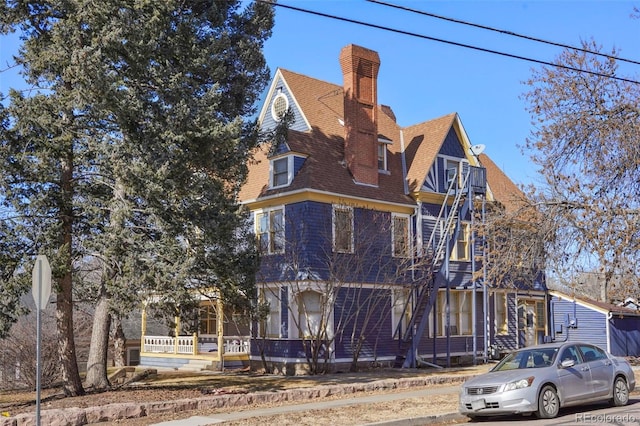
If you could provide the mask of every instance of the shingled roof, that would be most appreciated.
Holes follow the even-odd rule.
[[[345,91],[342,86],[283,69],[277,69],[271,88],[278,81],[281,86],[285,86],[308,130],[288,130],[287,142],[291,152],[307,158],[289,186],[273,189],[268,187],[269,166],[267,146],[260,148],[254,154],[254,161],[250,162],[248,179],[240,193],[240,201],[247,203],[286,193],[308,191],[333,194],[388,203],[414,206],[416,201],[411,195],[419,191],[449,132],[454,127],[459,134],[464,132],[457,114],[452,113],[414,125],[402,128],[396,122],[395,115],[389,106],[377,104],[375,116],[379,140],[388,140],[388,173],[379,173],[377,185],[364,185],[356,182],[345,160]],[[514,192],[520,194],[519,190],[489,159],[486,155],[482,155],[482,163],[487,167],[489,184],[494,194],[507,204]],[[270,103],[268,97],[261,114],[263,118]],[[463,145],[468,143],[465,135],[461,140]],[[469,155],[473,165],[475,158]]]

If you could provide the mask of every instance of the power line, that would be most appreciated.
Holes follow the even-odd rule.
[[[582,52],[610,59],[614,59],[618,61],[640,65],[640,61],[613,56],[608,54],[577,47],[560,43],[520,34],[511,31],[499,29],[483,25],[447,17],[399,5],[378,0],[364,0],[366,1],[398,9],[439,19],[461,24],[512,36],[555,46]]]
[[[640,85],[640,81],[625,78],[612,75],[607,75],[593,71],[585,70],[569,66],[531,58],[466,44],[438,38],[416,33],[375,24],[316,11],[279,3],[274,3],[269,0],[256,0],[256,1],[270,4],[275,6],[341,21],[369,27],[428,40],[470,49],[483,52],[539,64],[597,76]]]

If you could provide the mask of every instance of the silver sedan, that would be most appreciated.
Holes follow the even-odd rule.
[[[628,403],[630,393],[635,387],[635,379],[633,371],[627,361],[613,356],[597,346],[587,343],[566,342],[547,344],[524,348],[509,354],[487,373],[474,377],[463,384],[459,398],[459,412],[471,418],[509,414],[534,413],[540,418],[554,418],[562,407],[607,400],[614,406],[622,406]]]

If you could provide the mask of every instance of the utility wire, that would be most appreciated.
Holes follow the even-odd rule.
[[[539,64],[597,76],[640,85],[640,81],[625,78],[582,69],[569,66],[507,53],[452,41],[433,37],[421,34],[370,23],[320,12],[280,3],[275,3],[269,0],[256,0],[256,1],[270,4],[274,6],[285,8],[314,15],[356,24],[382,30],[442,43],[470,49],[483,52]]]
[[[415,13],[439,19],[461,24],[500,33],[533,41],[582,52],[607,58],[608,59],[614,59],[618,61],[640,65],[640,61],[622,58],[599,52],[564,44],[534,37],[520,34],[506,30],[499,29],[483,25],[460,20],[439,15],[399,5],[378,0],[365,0],[365,1]]]

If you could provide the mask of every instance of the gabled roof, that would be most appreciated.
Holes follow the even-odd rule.
[[[569,301],[574,301],[580,305],[599,312],[606,314],[610,313],[615,315],[630,316],[640,316],[640,312],[637,310],[600,301],[581,296],[571,296],[558,291],[550,291],[550,295]]]
[[[290,186],[274,189],[268,188],[269,164],[266,147],[257,150],[249,167],[248,179],[240,193],[240,201],[247,203],[290,192],[313,191],[388,203],[412,206],[417,201],[410,195],[420,190],[449,133],[454,129],[471,165],[478,165],[477,160],[469,151],[470,144],[458,115],[453,113],[404,128],[399,126],[390,107],[377,104],[377,117],[378,137],[388,143],[388,173],[379,173],[378,186],[357,184],[345,163],[344,87],[283,69],[278,69],[260,115],[261,119],[265,117],[275,90],[274,85],[277,79],[279,85],[285,87],[294,103],[293,107],[306,123],[297,129],[311,129],[307,131],[289,130],[287,141],[292,152],[306,156],[306,160]],[[486,166],[491,189],[507,205],[513,193],[521,194],[518,188],[483,154],[482,164]]]
[[[410,205],[414,203],[413,199],[405,194],[402,165],[399,127],[388,114],[388,109],[378,106],[378,133],[390,141],[388,161],[389,174],[380,173],[378,187],[356,184],[344,161],[344,139],[343,114],[344,104],[342,87],[289,71],[280,69],[280,73],[294,97],[298,107],[303,113],[311,128],[310,132],[301,132],[290,130],[287,139],[291,150],[308,156],[291,185],[283,188],[268,189],[268,179],[269,167],[266,147],[262,148],[255,153],[254,163],[250,164],[248,180],[240,192],[240,197],[243,202],[252,201],[262,197],[288,192],[307,190],[332,193],[384,202]]]
[[[526,197],[517,185],[511,181],[497,165],[485,154],[479,154],[479,160],[482,165],[486,169],[488,186],[494,200],[499,202],[504,206],[507,211],[512,212],[517,210],[522,204]]]
[[[456,118],[456,114],[452,113],[445,116],[428,121],[412,126],[407,127],[404,131],[404,141],[407,166],[407,179],[410,191],[419,191],[425,179],[427,174]]]

